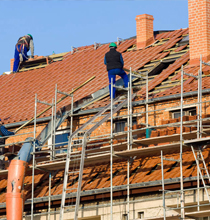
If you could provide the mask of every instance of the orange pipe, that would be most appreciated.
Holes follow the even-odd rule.
[[[7,220],[22,220],[23,212],[23,197],[22,193],[7,193],[6,196],[6,212]]]
[[[9,167],[8,172],[7,192],[6,197],[6,206],[7,220],[22,220],[23,210],[24,201],[23,196],[23,186],[25,175],[25,171],[27,166],[27,162],[20,160],[12,160]]]

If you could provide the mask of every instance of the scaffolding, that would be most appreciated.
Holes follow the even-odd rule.
[[[181,112],[180,121],[180,159],[176,160],[172,158],[168,159],[163,157],[163,152],[161,149],[161,159],[162,181],[163,202],[164,220],[165,220],[173,216],[167,216],[166,213],[167,209],[165,197],[166,193],[173,193],[176,191],[165,190],[164,178],[163,161],[166,160],[170,160],[175,161],[180,163],[180,189],[175,192],[180,194],[180,202],[181,206],[176,208],[177,209],[172,208],[172,209],[168,208],[168,210],[176,210],[181,209],[181,213],[180,218],[185,219],[186,218],[185,209],[190,208],[196,207],[199,213],[201,205],[200,202],[200,190],[203,189],[205,190],[209,203],[205,205],[210,205],[210,199],[208,190],[209,186],[205,182],[205,178],[210,184],[210,177],[202,152],[203,150],[210,141],[210,137],[202,138],[202,134],[205,133],[203,128],[202,111],[202,103],[203,105],[202,96],[202,65],[210,65],[202,61],[202,54],[200,57],[200,68],[198,72],[198,76],[193,75],[185,73],[182,65],[181,74],[181,93],[180,108]],[[184,103],[183,94],[183,76],[186,75],[194,78],[198,80],[197,105],[197,138],[190,140],[185,140],[183,137],[183,101]],[[192,206],[185,206],[185,192],[193,189],[184,190],[183,172],[182,168],[183,160],[182,153],[183,155],[183,147],[187,147],[185,146],[190,146],[194,157],[196,162],[197,170],[197,205]],[[203,187],[200,186],[200,180],[202,181]],[[201,169],[200,164],[204,165]]]
[[[32,185],[31,212],[30,216],[32,220],[37,215],[47,214],[49,220],[52,214],[59,213],[61,211],[51,211],[51,202],[53,197],[51,194],[51,179],[55,170],[62,169],[68,164],[66,168],[66,178],[68,178],[68,171],[71,167],[75,173],[79,171],[75,166],[82,166],[95,162],[105,161],[110,163],[110,219],[113,220],[113,207],[116,203],[113,202],[113,191],[125,189],[127,192],[126,201],[117,203],[118,204],[126,204],[126,212],[127,220],[131,220],[130,215],[130,204],[137,202],[130,199],[130,190],[133,186],[130,183],[130,165],[132,158],[138,154],[151,154],[159,151],[161,160],[162,186],[163,216],[164,220],[174,216],[167,216],[167,211],[172,210],[181,210],[180,218],[184,220],[186,215],[185,209],[191,207],[196,207],[198,212],[204,204],[200,204],[199,193],[201,189],[205,190],[210,204],[210,200],[208,192],[209,187],[206,183],[206,179],[210,182],[210,177],[204,159],[201,152],[210,141],[210,128],[204,128],[204,124],[210,120],[210,118],[202,118],[202,104],[206,103],[210,103],[210,101],[202,101],[202,65],[210,65],[207,63],[203,62],[201,56],[200,61],[200,69],[197,77],[191,74],[185,73],[182,65],[181,74],[181,82],[180,105],[176,106],[149,110],[149,105],[151,102],[149,99],[149,72],[144,73],[134,72],[130,67],[129,84],[128,88],[124,88],[114,85],[111,81],[111,97],[113,94],[113,88],[123,90],[127,93],[127,97],[121,106],[117,110],[120,104],[111,98],[109,113],[109,117],[100,123],[93,125],[94,129],[90,129],[85,143],[81,142],[83,135],[77,136],[77,140],[69,139],[68,143],[56,143],[56,119],[58,118],[57,103],[57,93],[61,94],[67,97],[71,97],[71,109],[65,118],[70,117],[69,133],[73,135],[75,131],[79,134],[82,130],[80,127],[74,131],[73,128],[73,120],[76,115],[74,112],[74,105],[73,92],[70,94],[58,90],[57,85],[55,87],[55,96],[51,103],[38,100],[37,95],[35,95],[35,101],[33,143],[32,163],[30,167],[32,171]],[[197,191],[197,204],[193,206],[185,206],[185,192],[192,189],[184,189],[184,183],[182,166],[183,164],[183,147],[191,148],[197,165],[197,188],[193,189]],[[52,143],[43,146],[48,147],[40,152],[47,154],[41,162],[36,163],[36,159],[40,159],[39,154],[36,150],[35,142],[37,134],[37,103],[49,106],[48,111],[51,107],[51,126],[50,135]],[[48,212],[39,214],[34,213],[34,182],[35,168],[49,172],[49,181]],[[164,160],[174,161],[180,163],[180,190],[175,190],[171,191],[165,189],[166,182],[164,178]],[[159,125],[149,125],[149,114],[161,111],[167,111],[175,107],[180,109],[180,122],[170,123]],[[74,220],[78,220],[78,214],[80,201],[81,187],[81,182],[77,190],[77,194],[73,191],[67,195],[62,194],[62,202],[61,209],[63,212],[60,219],[63,219],[63,213],[76,210]],[[132,100],[135,96],[133,92],[133,82],[138,79],[146,80],[145,88],[146,90],[145,99],[142,103],[145,107],[145,112],[134,113]],[[122,187],[113,185],[113,161],[120,158],[127,160],[127,184]],[[185,74],[198,80],[197,102],[192,104],[184,104],[184,95],[183,88]],[[166,128],[164,127],[180,127],[180,134],[177,134],[160,137],[150,137],[150,133],[152,129]],[[197,119],[189,121],[183,121],[183,109],[193,105],[197,105]],[[180,196],[180,207],[167,209],[166,200],[169,193],[178,193]],[[127,131],[121,132],[115,132],[113,128],[113,120],[127,117]],[[110,133],[101,135],[91,135],[93,131],[105,121],[110,120]],[[179,159],[169,158],[164,158],[164,150],[172,146],[175,149],[179,149],[180,153]],[[133,117],[145,115],[145,123],[143,128],[133,129]],[[90,142],[102,140],[110,145],[99,148],[86,149],[87,146],[95,145]],[[165,143],[170,142],[169,144],[144,148],[140,148],[132,147],[137,145],[148,146],[151,144]],[[197,130],[190,132],[183,132],[183,126],[196,126]],[[71,193],[71,198],[76,198],[77,202],[73,199],[69,207],[65,207],[65,201],[70,195]],[[146,138],[138,140],[133,139],[133,135],[146,133]],[[128,113],[116,116],[116,113],[126,106]],[[119,139],[126,138],[124,142],[120,144],[114,144],[114,139]],[[56,148],[59,144],[71,146],[71,141],[74,141],[71,148],[66,147]],[[86,155],[85,161],[81,162],[81,145],[83,150],[83,156]],[[73,159],[67,163],[67,159],[70,152]],[[82,179],[82,172],[80,172],[80,182]],[[65,183],[63,194],[67,189]],[[12,143],[13,144],[19,144],[25,141]],[[203,164],[203,168],[200,167],[200,160]],[[201,179],[203,186],[199,185]],[[6,171],[0,171],[4,175]],[[56,152],[62,150],[61,154]],[[206,175],[202,175],[205,170]],[[3,147],[11,144],[0,146]],[[27,133],[17,134],[22,135]]]

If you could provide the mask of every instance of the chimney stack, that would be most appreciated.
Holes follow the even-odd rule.
[[[203,61],[207,62],[208,61],[210,60],[210,0],[188,0],[189,22],[189,33],[190,55],[190,64],[193,65],[199,64],[200,53],[201,54],[202,54]]]
[[[145,47],[153,43],[154,41],[153,25],[153,21],[154,19],[152,15],[144,14],[136,16],[135,21],[136,19],[136,26],[137,44],[137,48],[140,49]]]

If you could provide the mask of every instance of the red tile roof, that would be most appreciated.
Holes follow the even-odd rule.
[[[92,45],[88,49],[80,50],[74,54],[68,53],[62,61],[55,62],[49,65],[44,68],[36,69],[9,75],[0,75],[0,93],[2,94],[0,114],[1,118],[11,117],[7,122],[8,123],[27,120],[33,117],[34,113],[34,102],[35,92],[38,96],[38,99],[50,103],[54,97],[54,92],[55,84],[58,84],[58,89],[65,92],[69,92],[93,76],[97,76],[94,80],[75,93],[74,100],[76,101],[108,85],[108,81],[106,69],[103,63],[104,55],[108,50],[108,44],[100,46],[96,51]],[[135,43],[135,38],[121,43],[119,47],[119,51],[124,51]],[[70,98],[65,99],[58,107],[64,106],[70,103]],[[47,107],[39,104],[36,111],[40,112]],[[49,116],[51,112],[49,111],[42,117]],[[62,96],[58,95],[58,99]]]
[[[59,90],[69,92],[93,76],[97,77],[81,89],[76,92],[74,98],[75,101],[79,100],[87,96],[108,85],[107,71],[103,62],[104,55],[108,50],[108,44],[100,46],[95,50],[93,45],[78,48],[73,54],[67,53],[62,61],[53,62],[45,67],[9,75],[0,75],[0,91],[2,95],[1,100],[0,118],[9,118],[6,123],[10,123],[27,120],[32,118],[34,114],[34,102],[35,92],[38,96],[38,99],[50,103],[54,97],[54,92],[55,84],[57,84]],[[180,30],[159,34],[156,36],[156,40],[159,40],[169,38],[166,42],[159,46],[154,46],[139,50],[134,49],[130,51],[126,50],[136,44],[136,39],[125,40],[118,47],[118,51],[122,52],[126,69],[132,67],[133,70],[138,70],[151,61],[157,59],[162,59],[170,53],[168,52],[162,52],[173,47],[182,39],[182,37],[188,33],[188,29]],[[188,53],[162,72],[159,79],[155,84],[150,86],[150,88],[162,81],[189,58]],[[63,102],[59,104],[58,108],[70,104],[70,98],[66,98]],[[36,111],[40,112],[46,107],[39,103]],[[41,117],[50,116],[51,112],[50,110]],[[62,97],[58,94],[58,98]],[[184,49],[184,48],[179,48],[179,50]]]

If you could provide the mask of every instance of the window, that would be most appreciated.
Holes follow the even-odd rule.
[[[124,130],[127,125],[127,117],[126,119],[120,120],[115,121],[114,124],[114,133],[121,132],[125,131]],[[133,118],[132,125],[132,126],[137,124],[136,118]]]
[[[61,148],[63,146],[67,146],[68,144],[68,138],[70,134],[69,130],[65,130],[61,131],[57,131],[56,133],[55,140],[55,148]],[[67,149],[62,149],[64,150],[60,149],[62,150],[56,150],[55,152],[56,154],[61,153],[63,153],[67,152]],[[50,138],[48,142],[49,145],[53,144],[52,143],[52,138]]]
[[[183,116],[192,116],[196,115],[196,107],[192,107],[194,108],[189,108],[183,109]],[[178,110],[171,111],[172,117],[174,119],[181,117],[181,110],[180,109]]]
[[[127,218],[127,214],[123,214],[122,216],[122,220],[129,220]]]
[[[138,212],[138,217],[139,219],[143,219],[144,217],[144,212]]]
[[[119,132],[123,132],[127,124],[127,120],[121,120],[114,122],[114,131],[115,133]]]
[[[58,134],[56,134],[55,139],[55,145],[56,143],[55,147],[58,148],[59,148],[68,144],[68,138],[70,134],[69,131],[68,133]],[[56,151],[56,153],[60,153],[67,152],[67,151],[65,148],[64,150],[60,150]]]

